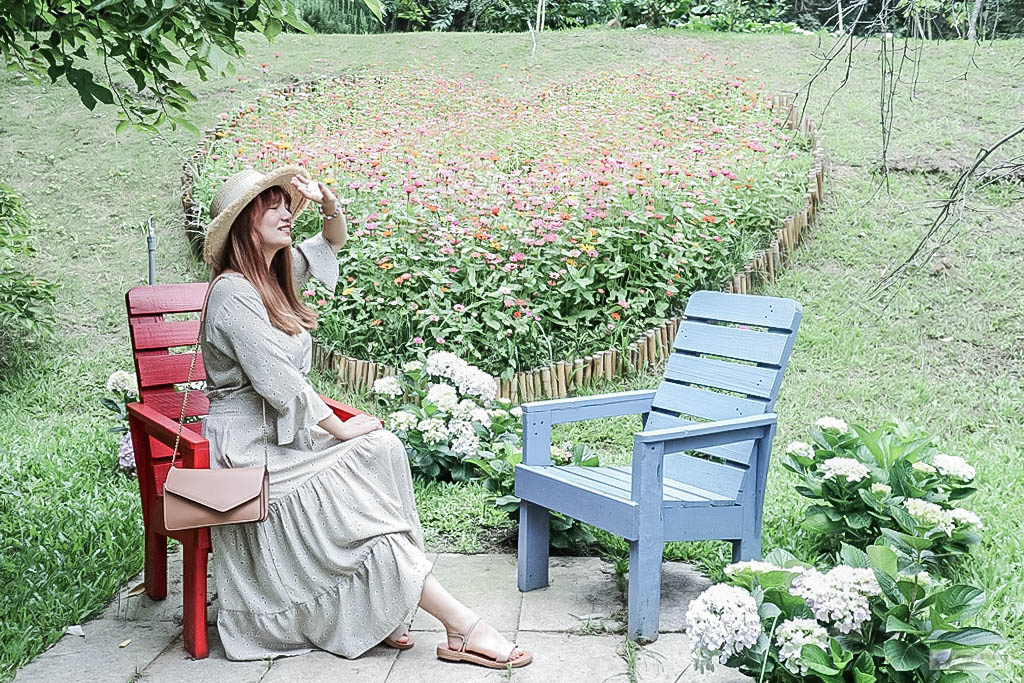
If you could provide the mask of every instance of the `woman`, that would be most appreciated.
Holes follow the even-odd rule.
[[[213,467],[259,466],[269,448],[270,510],[266,522],[213,527],[214,573],[220,604],[218,628],[228,659],[245,660],[304,653],[317,648],[352,658],[381,642],[400,650],[414,646],[406,624],[417,603],[445,625],[449,640],[438,646],[437,657],[497,668],[526,666],[533,655],[513,645],[452,596],[431,576],[415,504],[409,465],[403,444],[375,418],[362,414],[342,422],[318,396],[306,378],[311,365],[311,331],[316,325],[316,314],[299,301],[296,292],[312,275],[333,291],[338,277],[337,253],[348,237],[334,192],[304,176],[301,168],[289,166],[266,175],[246,170],[228,179],[212,200],[203,256],[215,272],[201,338],[210,408],[203,427]],[[309,201],[319,205],[324,216],[324,231],[291,248],[292,222]]]

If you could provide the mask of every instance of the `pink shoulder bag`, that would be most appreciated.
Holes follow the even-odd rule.
[[[263,423],[264,465],[254,467],[211,469],[197,469],[174,467],[176,460],[192,376],[199,349],[209,296],[220,275],[208,287],[200,319],[200,329],[188,375],[171,465],[165,480],[163,497],[165,528],[171,531],[221,525],[265,521],[269,511],[269,478],[268,467],[269,452],[267,440],[266,404],[263,400]]]

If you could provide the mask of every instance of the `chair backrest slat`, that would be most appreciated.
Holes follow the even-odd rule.
[[[185,383],[188,379],[189,368],[192,362],[193,354],[189,353],[139,357],[137,366],[140,390],[156,386],[163,387],[170,385]],[[205,371],[202,361],[202,352],[196,355],[195,367],[191,376],[191,382],[205,380]]]
[[[704,420],[719,420],[766,413],[773,409],[802,315],[800,304],[789,299],[698,291],[692,295],[673,345],[673,352],[666,366],[665,377],[657,391],[644,428],[648,430],[681,426]],[[709,478],[709,490],[728,496],[738,495],[754,451],[754,442],[748,441],[701,449],[696,456],[679,454],[666,457],[665,476],[672,478],[672,472],[688,472],[687,481],[695,481],[694,474]]]
[[[665,374],[666,379],[690,383],[738,393],[751,397],[770,399],[778,369],[737,363],[681,353],[673,353],[667,364]]]
[[[674,343],[674,350],[692,353],[701,353],[779,367],[783,360],[788,334],[784,333],[766,332],[714,324],[702,321],[693,321],[687,320],[681,324]]]
[[[715,292],[703,291],[694,294],[689,301],[685,314],[688,319],[710,320],[762,327],[788,332],[795,331],[800,319],[800,305],[794,300],[771,297],[744,296]]]
[[[194,320],[151,322],[132,321],[134,344],[135,350],[164,349],[179,347],[191,347],[195,345],[199,332],[199,319]]]

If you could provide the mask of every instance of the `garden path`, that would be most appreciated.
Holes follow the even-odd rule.
[[[214,627],[217,605],[215,597],[210,606],[210,658],[194,661],[185,654],[181,641],[181,552],[171,555],[168,598],[158,603],[130,592],[142,579],[141,575],[127,584],[98,617],[81,625],[85,636],[69,634],[16,675],[16,683],[65,681],[92,682],[124,681],[218,683],[266,683],[336,681],[359,683],[452,682],[488,681],[557,682],[622,681],[739,683],[749,679],[721,666],[712,675],[699,675],[689,665],[689,646],[683,619],[688,603],[711,583],[688,565],[666,562],[664,566],[660,640],[626,655],[620,621],[625,606],[609,562],[593,557],[552,557],[549,588],[522,594],[516,589],[516,561],[513,555],[434,554],[434,572],[441,582],[505,634],[535,652],[534,664],[511,673],[437,661],[433,648],[442,638],[442,625],[419,609],[411,626],[418,645],[404,653],[380,646],[354,661],[321,652],[273,661],[229,662],[225,658]]]

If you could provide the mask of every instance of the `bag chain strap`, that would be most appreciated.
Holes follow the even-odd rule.
[[[171,466],[173,467],[177,455],[183,424],[191,381],[201,341],[202,332],[204,327],[207,304],[214,285],[224,275],[221,274],[211,282],[208,288],[201,313],[199,330],[185,386],[185,393],[178,422],[179,426],[172,455]],[[266,417],[266,401],[262,398],[263,419],[264,467],[268,469],[269,457]]]

